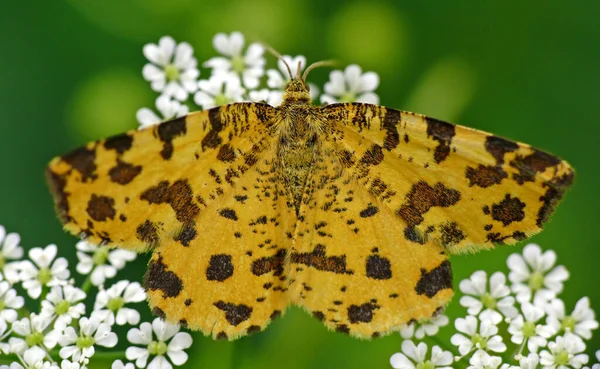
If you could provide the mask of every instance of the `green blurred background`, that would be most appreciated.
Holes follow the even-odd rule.
[[[600,130],[595,112],[599,105],[600,68],[600,3],[552,1],[476,1],[430,2],[307,0],[275,1],[112,0],[41,0],[24,2],[4,1],[0,7],[0,123],[2,130],[0,149],[0,222],[10,231],[20,233],[26,248],[56,243],[64,256],[75,262],[74,238],[61,231],[43,176],[44,165],[53,157],[86,142],[136,127],[135,111],[142,106],[153,107],[155,95],[141,76],[143,45],[166,35],[191,43],[200,62],[214,55],[211,40],[216,32],[242,31],[248,39],[266,41],[282,53],[307,55],[309,62],[325,59],[358,64],[379,74],[382,82],[378,91],[383,105],[423,113],[532,144],[567,159],[577,170],[576,183],[543,233],[532,239],[544,248],[557,250],[558,260],[572,272],[563,296],[569,312],[578,298],[588,295],[597,311],[600,306],[600,289],[597,284],[600,247],[594,228],[598,227],[600,202],[598,193],[600,146],[597,141]],[[265,332],[232,343],[216,342],[196,334],[188,367],[233,368],[387,368],[389,356],[401,348],[398,334],[368,342],[327,331],[317,320],[293,307],[285,317],[274,322]],[[505,257],[521,250],[524,243],[472,256],[453,257],[456,284],[477,269],[506,271]],[[141,280],[146,257],[141,257],[125,277]],[[316,70],[310,78],[321,86],[328,78],[328,70]],[[598,331],[588,346],[590,355],[600,347]],[[451,317],[461,313],[456,299],[448,310]],[[453,329],[447,326],[439,336],[446,342]]]

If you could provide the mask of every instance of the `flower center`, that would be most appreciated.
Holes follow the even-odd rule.
[[[77,338],[76,342],[76,346],[80,349],[87,348],[92,346],[95,344],[95,340],[93,337],[85,336],[81,336]]]
[[[487,341],[485,338],[478,334],[476,334],[471,337],[471,340],[474,346],[476,347],[484,350],[487,349]]]
[[[63,300],[55,304],[55,311],[56,315],[63,315],[67,313],[70,307],[71,306],[69,301],[65,300]]]
[[[554,357],[555,364],[559,365],[565,365],[569,364],[570,358],[569,359],[569,354],[566,350],[562,350],[555,354]]]
[[[533,337],[535,335],[536,331],[536,327],[534,323],[532,322],[525,322],[523,327],[522,329],[523,335],[527,338]]]
[[[490,294],[486,292],[481,298],[481,301],[484,306],[489,309],[495,309],[497,305],[496,301]]]
[[[576,322],[576,320],[571,316],[567,316],[562,320],[561,324],[561,328],[566,332],[572,332],[575,326]]]
[[[430,361],[428,359],[427,361],[419,363],[416,365],[416,369],[435,369],[435,365]]]
[[[543,286],[544,282],[544,276],[541,272],[537,271],[536,271],[531,274],[529,281],[529,287],[534,291],[540,290]]]
[[[99,249],[95,251],[93,257],[93,261],[95,265],[104,265],[108,257],[109,251],[107,247],[100,247]]]
[[[157,355],[161,356],[165,354],[167,351],[167,346],[164,342],[160,341],[159,342],[155,341],[152,341],[148,346],[148,351],[150,355]]]
[[[50,282],[52,278],[52,274],[50,269],[46,267],[44,267],[39,270],[38,279],[38,281],[43,285],[45,285]]]
[[[215,105],[218,106],[224,105],[229,103],[229,99],[223,94],[218,94],[220,95],[215,96]]]
[[[26,336],[25,341],[29,347],[31,347],[42,344],[44,340],[44,336],[43,333],[39,332],[34,332]]]
[[[6,302],[4,300],[0,300],[0,311],[4,310],[4,309],[6,306]]]
[[[239,55],[235,55],[237,56],[232,57],[231,62],[232,68],[236,73],[240,74],[244,71],[246,66],[243,57]]]
[[[114,297],[116,298],[111,298],[107,303],[107,307],[110,311],[115,312],[116,312],[120,309],[125,305],[125,300],[121,297]]]
[[[180,78],[180,74],[179,70],[176,66],[172,64],[169,64],[164,67],[164,71],[167,79],[167,81],[174,81],[179,79]]]
[[[340,102],[352,102],[356,101],[356,94],[349,92],[347,92],[340,97]]]

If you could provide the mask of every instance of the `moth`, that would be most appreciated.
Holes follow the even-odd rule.
[[[263,103],[234,103],[195,113],[141,130],[136,130],[85,145],[50,162],[46,174],[59,217],[67,231],[94,243],[152,254],[144,280],[152,313],[218,339],[233,339],[262,330],[291,304],[299,305],[331,329],[359,338],[377,337],[398,330],[408,323],[437,315],[452,297],[452,271],[448,256],[493,248],[497,244],[514,244],[540,231],[573,181],[574,172],[567,162],[525,144],[414,113],[363,103],[342,103],[320,106],[312,105],[306,80],[310,66],[302,76],[298,72],[286,85],[281,106],[274,107]]]

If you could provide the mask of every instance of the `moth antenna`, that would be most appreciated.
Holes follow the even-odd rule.
[[[260,43],[262,47],[267,51],[273,55],[279,60],[281,60],[284,64],[288,72],[291,81],[292,78],[293,80],[293,74],[290,67],[281,54],[279,53],[269,45],[265,43],[261,42]]]
[[[306,69],[302,77],[303,80],[306,81],[307,76],[309,72],[316,68],[327,66],[335,67],[338,63],[336,61],[332,60],[326,60],[324,61],[319,61],[312,64]]]
[[[302,64],[300,60],[299,59],[298,64],[296,78],[299,79],[301,78],[301,72]]]

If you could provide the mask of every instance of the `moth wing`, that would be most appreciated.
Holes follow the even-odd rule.
[[[246,171],[245,175],[226,190],[225,194],[203,209],[196,220],[198,235],[187,247],[171,239],[155,248],[145,279],[150,305],[156,315],[163,316],[166,320],[179,323],[217,339],[235,339],[250,333],[263,330],[271,320],[283,313],[289,301],[286,278],[287,272],[285,261],[291,242],[289,230],[294,228],[295,211],[288,207],[279,182],[275,181],[273,166],[275,155],[275,139],[271,141],[263,155],[257,157],[257,163]]]
[[[573,180],[574,172],[568,163],[552,155],[529,146],[476,130],[444,122],[421,115],[368,104],[330,104],[322,109],[339,138],[336,143],[340,159],[361,185],[406,223],[403,236],[409,241],[418,244],[434,239],[454,254],[490,248],[496,243],[513,244],[540,231]]]
[[[330,329],[360,338],[369,338],[387,334],[400,328],[411,321],[431,317],[440,312],[452,296],[452,271],[444,249],[436,242],[416,244],[405,239],[404,230],[407,224],[379,199],[368,191],[357,178],[345,169],[338,158],[340,154],[333,148],[323,147],[323,151],[307,183],[292,251],[290,255],[290,279],[292,283],[291,297],[296,304],[304,308],[321,321]]]
[[[60,219],[69,232],[86,238],[93,243],[104,243],[130,249],[143,250],[172,239],[184,245],[189,244],[203,230],[196,226],[196,220],[203,211],[224,194],[255,164],[256,158],[266,147],[275,113],[274,108],[265,104],[237,103],[195,113],[144,129],[131,131],[108,139],[90,143],[66,155],[53,159],[47,169],[47,177]]]

